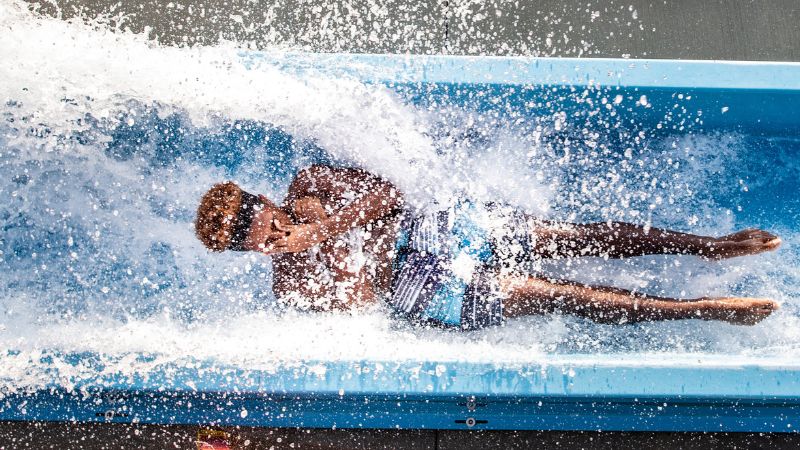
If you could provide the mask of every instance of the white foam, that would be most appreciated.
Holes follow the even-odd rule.
[[[0,355],[0,378],[15,386],[34,386],[47,381],[47,365],[39,361],[42,354],[92,352],[144,372],[162,363],[196,358],[255,368],[312,360],[406,360],[532,363],[556,352],[611,352],[674,355],[697,354],[792,359],[800,352],[797,317],[798,269],[794,258],[795,230],[783,230],[787,248],[779,253],[715,264],[691,258],[650,257],[627,262],[570,261],[542,266],[544,270],[588,282],[599,282],[677,296],[726,295],[741,283],[744,294],[769,296],[781,301],[785,308],[758,326],[749,328],[695,321],[618,327],[594,324],[571,317],[538,317],[510,321],[506,327],[465,334],[413,328],[390,319],[382,308],[352,315],[277,313],[271,309],[269,259],[255,255],[209,255],[194,237],[191,224],[197,199],[210,184],[232,176],[221,164],[201,164],[192,145],[240,120],[277,125],[299,140],[312,141],[338,160],[361,165],[396,182],[417,205],[464,189],[479,200],[500,199],[536,212],[567,218],[625,219],[721,234],[731,231],[736,221],[713,198],[730,183],[702,184],[730,168],[744,144],[738,135],[691,137],[652,144],[663,149],[657,169],[593,157],[593,145],[577,143],[569,159],[547,143],[540,127],[480,124],[480,114],[455,108],[429,111],[406,104],[387,88],[316,75],[293,77],[267,65],[246,70],[234,45],[179,49],[161,46],[142,36],[111,32],[105,28],[35,17],[20,2],[0,2],[0,96],[4,121],[0,143],[0,193],[11,201],[0,210],[3,227],[0,284]],[[133,156],[118,158],[106,151],[118,128],[154,125],[175,116],[188,137],[181,144],[185,156],[161,164],[153,141],[129,139]],[[235,175],[251,189],[279,198],[285,186],[256,171],[270,155],[268,147],[255,147]],[[469,144],[437,135],[439,131],[457,132],[476,128],[488,134]],[[130,355],[156,355],[152,362],[131,362]],[[626,153],[633,160],[648,153],[640,146]],[[653,184],[644,171],[659,172],[663,184]],[[568,172],[581,168],[577,182]],[[90,376],[74,366],[74,376]]]

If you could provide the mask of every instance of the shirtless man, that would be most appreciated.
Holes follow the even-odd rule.
[[[273,257],[275,295],[283,302],[316,310],[353,309],[385,299],[401,315],[417,323],[470,330],[501,324],[505,318],[557,312],[569,313],[605,323],[690,319],[718,320],[750,325],[760,322],[779,307],[770,299],[715,297],[681,300],[651,296],[611,287],[590,286],[532,275],[525,270],[531,259],[588,256],[623,258],[653,254],[688,254],[713,259],[750,255],[778,248],[781,239],[765,231],[750,229],[717,238],[694,235],[622,223],[565,224],[543,221],[502,205],[475,205],[464,200],[434,213],[414,215],[407,210],[402,194],[392,184],[363,170],[316,165],[301,171],[292,182],[285,201],[280,207],[264,196],[249,194],[231,182],[215,185],[203,196],[196,220],[196,234],[206,247],[214,251],[234,250],[259,252]],[[365,258],[357,259],[347,237],[360,230]]]

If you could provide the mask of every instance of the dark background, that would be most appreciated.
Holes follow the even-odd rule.
[[[258,48],[274,45],[284,45],[305,51],[338,52],[570,56],[697,59],[800,61],[800,0],[603,0],[497,0],[491,1],[437,0],[331,0],[195,0],[57,0],[58,8],[45,1],[39,7],[42,12],[68,17],[125,16],[122,26],[138,33],[148,28],[160,42],[171,44],[215,43],[222,38]]]

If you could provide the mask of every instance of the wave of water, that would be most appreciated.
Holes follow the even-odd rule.
[[[694,353],[791,358],[800,352],[797,303],[800,298],[800,267],[792,215],[754,214],[760,203],[746,192],[769,193],[798,179],[799,142],[728,134],[630,138],[629,142],[607,141],[600,133],[556,128],[546,121],[504,122],[492,113],[457,106],[419,107],[387,88],[319,74],[289,75],[270,65],[247,69],[236,46],[177,48],[161,46],[142,37],[78,23],[35,17],[15,1],[0,4],[0,80],[0,197],[7,199],[0,207],[0,351],[5,352],[3,378],[30,384],[47,369],[41,356],[87,352],[113,357],[150,353],[167,362],[191,357],[253,367],[306,360],[412,359],[446,361],[534,362],[546,354],[584,352]],[[784,308],[754,328],[693,321],[616,326],[600,325],[572,317],[536,317],[510,321],[506,327],[465,334],[417,329],[389,319],[382,308],[359,314],[306,314],[274,310],[269,259],[260,255],[209,254],[194,237],[192,223],[199,196],[214,182],[233,178],[249,189],[279,199],[296,169],[315,161],[362,166],[397,183],[418,206],[463,190],[480,199],[500,199],[548,217],[569,220],[624,220],[720,236],[744,225],[770,226],[785,238],[781,252],[717,263],[686,257],[648,257],[624,261],[576,260],[543,263],[540,269],[581,281],[609,284],[679,297],[734,294],[773,297]]]

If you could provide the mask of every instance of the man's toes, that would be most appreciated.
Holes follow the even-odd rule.
[[[779,240],[778,236],[763,230],[754,230],[748,233],[751,238],[763,240],[765,243],[777,239]]]
[[[771,300],[764,300],[762,304],[759,307],[762,309],[767,310],[771,312],[777,310],[781,307],[775,301]]]
[[[740,241],[739,243],[747,253],[759,253],[765,251],[769,251],[777,249],[781,244],[780,238],[774,237],[766,237],[762,238],[754,238]]]
[[[773,238],[765,239],[765,246],[770,249],[774,249],[778,248],[781,244],[782,242],[781,238],[777,237],[771,237]]]
[[[774,309],[778,309],[778,304],[774,300],[767,298],[741,298],[741,303],[748,305],[752,309],[768,309],[772,310]]]
[[[765,244],[774,240],[779,239],[778,236],[763,230],[755,228],[748,228],[722,237],[721,240],[736,242],[742,242],[754,240],[758,240]]]

